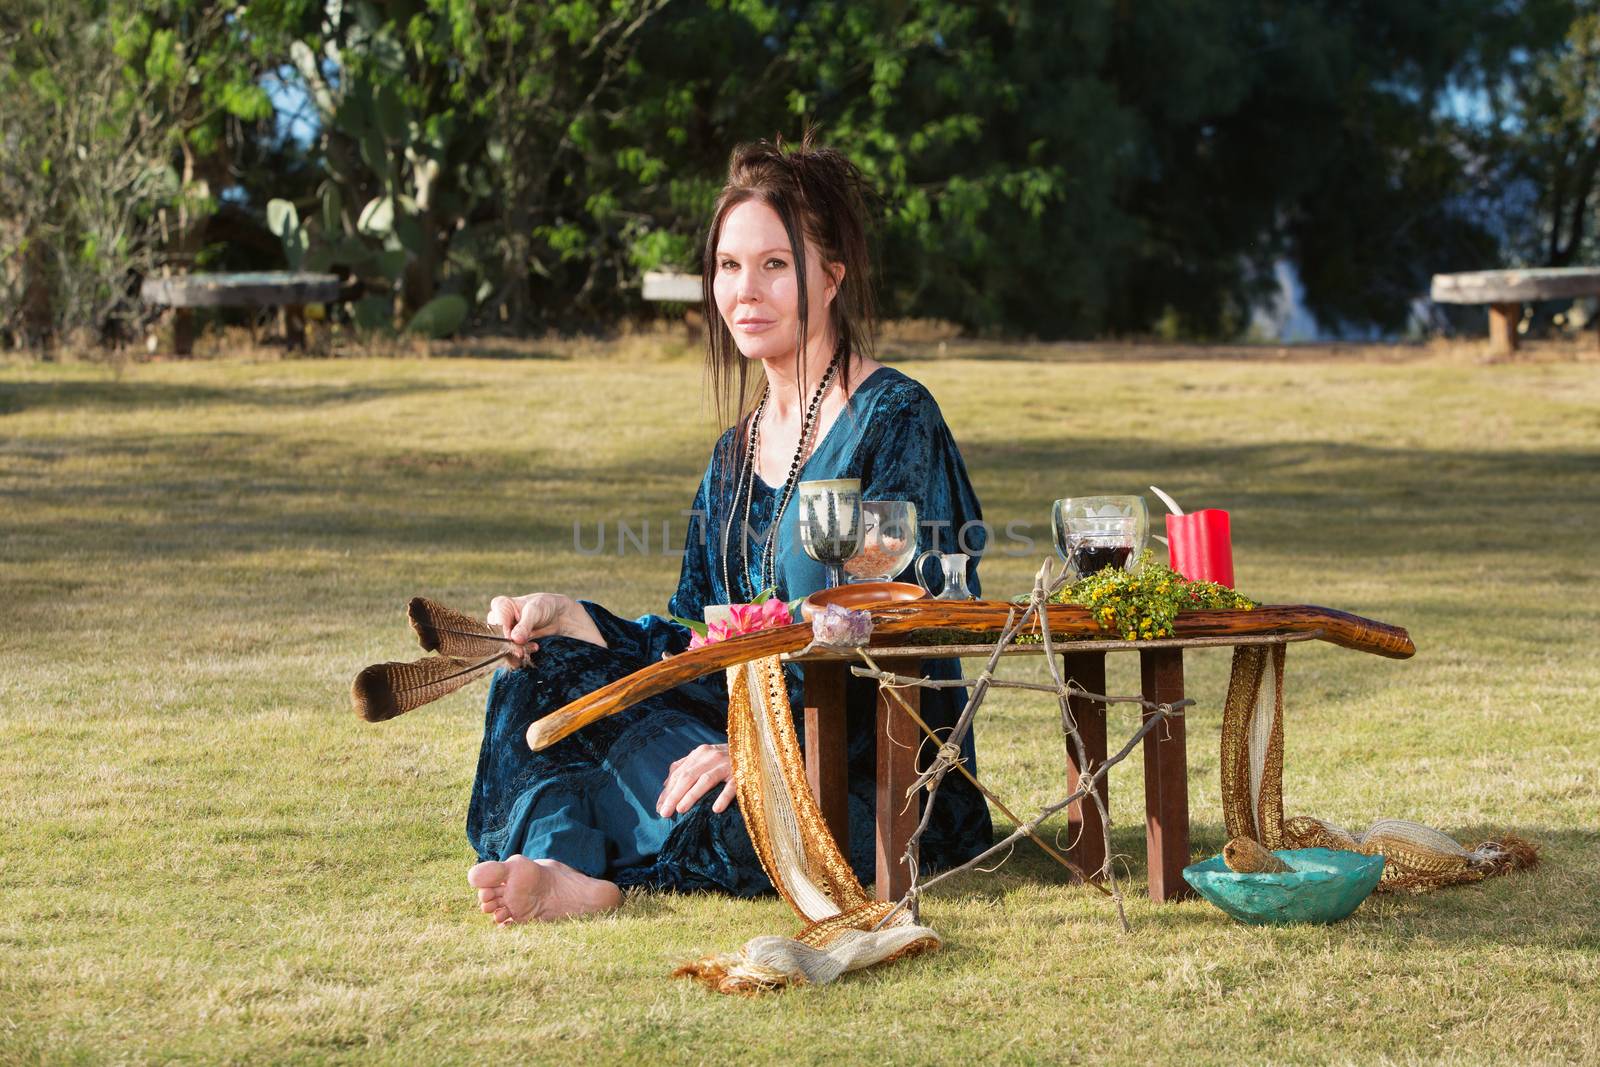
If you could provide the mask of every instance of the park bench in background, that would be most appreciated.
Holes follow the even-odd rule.
[[[1542,268],[1439,274],[1432,277],[1431,296],[1435,302],[1458,304],[1485,304],[1489,306],[1490,351],[1496,355],[1509,355],[1515,352],[1518,342],[1517,326],[1522,316],[1522,304],[1527,302],[1600,296],[1600,269],[1582,268]]]
[[[642,298],[648,302],[684,305],[682,322],[692,340],[699,337],[703,322],[698,306],[702,301],[702,283],[699,275],[665,271],[645,271],[642,277]]]
[[[305,341],[304,305],[332,302],[339,297],[341,283],[337,275],[299,272],[253,272],[249,273],[190,274],[146,279],[141,288],[141,298],[148,304],[172,309],[174,354],[191,354],[194,338],[193,307],[279,308],[282,333],[287,344],[293,348],[303,348]]]
[[[702,301],[702,287],[700,275],[663,271],[645,271],[642,280],[642,295],[645,301],[696,304]]]

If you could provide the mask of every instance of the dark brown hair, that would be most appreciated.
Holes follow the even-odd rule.
[[[809,331],[806,244],[808,238],[827,264],[842,264],[846,272],[829,307],[829,321],[836,343],[847,353],[871,357],[875,341],[875,316],[868,237],[872,192],[860,169],[838,150],[817,146],[808,130],[797,147],[780,139],[739,145],[731,154],[726,184],[718,198],[704,248],[702,282],[707,328],[707,379],[715,398],[719,426],[736,420],[741,424],[732,444],[742,451],[749,408],[754,399],[749,387],[749,361],[739,353],[729,327],[721,318],[714,291],[720,233],[728,214],[738,205],[756,200],[772,208],[781,220],[790,242],[797,284],[799,326],[796,355],[796,380],[799,385]],[[839,369],[839,386],[849,395],[848,363]]]

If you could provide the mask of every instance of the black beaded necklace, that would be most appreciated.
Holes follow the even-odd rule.
[[[842,343],[827,368],[804,414],[800,436],[778,505],[768,525],[761,555],[761,568],[753,577],[750,572],[748,535],[755,478],[760,422],[770,395],[770,386],[766,387],[751,419],[746,449],[724,531],[722,561],[724,587],[730,598],[741,595],[753,598],[763,587],[762,578],[775,580],[776,530],[798,482],[798,477],[817,423],[821,404],[845,355]],[[744,528],[740,534],[742,562],[740,577],[749,588],[748,593],[738,593],[730,581],[728,560],[734,514],[738,511],[740,491],[744,494]]]

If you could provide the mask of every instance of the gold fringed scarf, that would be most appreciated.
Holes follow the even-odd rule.
[[[776,655],[729,668],[729,750],[740,809],[759,860],[773,885],[807,925],[794,937],[764,936],[754,938],[735,954],[707,957],[681,966],[674,975],[691,977],[720,992],[749,994],[796,984],[825,984],[846,972],[937,948],[941,940],[931,928],[918,924],[908,909],[897,911],[881,929],[875,929],[896,905],[869,898],[829,831],[809,787],[792,720],[783,668]]]
[[[1225,822],[1229,838],[1250,837],[1270,850],[1283,848],[1282,767],[1283,763],[1282,690],[1285,645],[1236,647],[1224,710],[1220,772]]]
[[[1441,832],[1415,822],[1385,818],[1358,835],[1318,818],[1302,817],[1284,820],[1282,796],[1283,752],[1282,697],[1285,645],[1236,647],[1223,717],[1221,755],[1221,792],[1228,838],[1248,837],[1271,849],[1326,848],[1386,856],[1379,890],[1421,892],[1532,866],[1537,860],[1536,845],[1511,835],[1467,849]]]

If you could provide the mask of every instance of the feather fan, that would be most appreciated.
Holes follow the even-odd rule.
[[[424,597],[411,598],[407,610],[408,618],[424,650],[455,658],[474,659],[504,653],[512,643],[483,622]]]
[[[368,722],[385,721],[445,696],[493,670],[505,658],[503,651],[481,660],[443,656],[430,656],[411,662],[387,662],[368,666],[357,675],[352,687],[352,701],[357,715]]]

